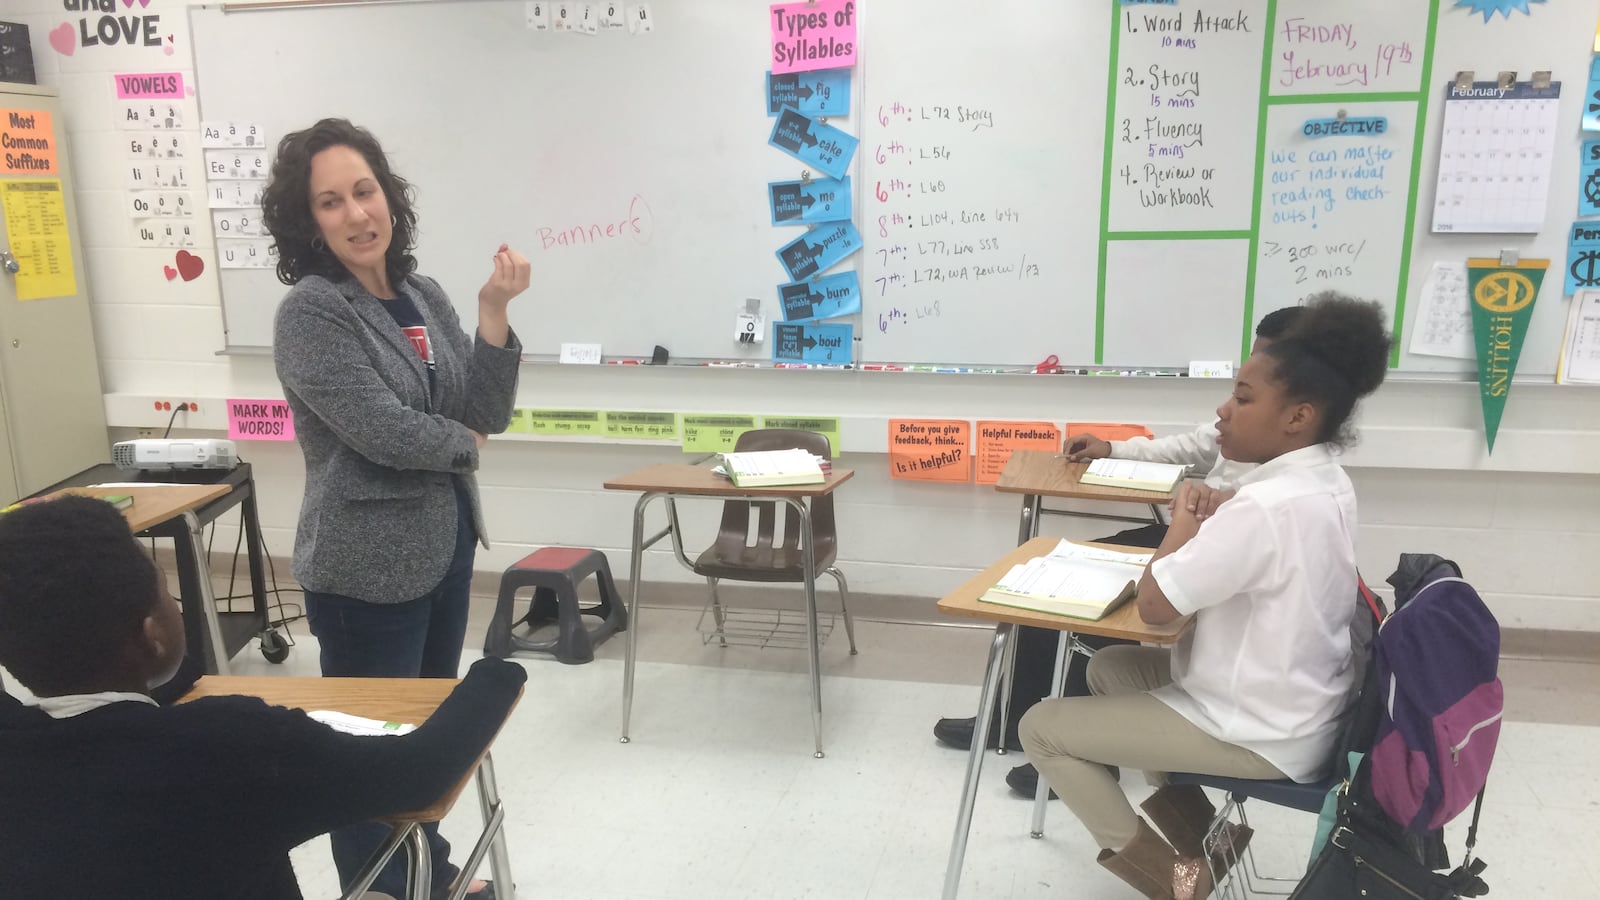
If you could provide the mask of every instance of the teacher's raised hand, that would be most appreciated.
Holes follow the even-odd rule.
[[[481,306],[503,309],[510,301],[529,287],[531,271],[529,260],[518,252],[511,250],[507,244],[501,244],[493,259],[493,271],[480,290],[478,297]]]

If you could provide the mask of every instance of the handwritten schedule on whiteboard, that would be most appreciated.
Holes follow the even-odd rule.
[[[916,36],[865,67],[861,192],[867,263],[862,282],[864,358],[875,362],[1029,364],[1054,356],[1066,365],[1180,369],[1195,360],[1240,360],[1264,315],[1334,290],[1380,302],[1400,333],[1390,364],[1408,371],[1458,372],[1460,360],[1410,350],[1409,329],[1429,325],[1415,314],[1431,266],[1463,256],[1462,240],[1433,230],[1434,196],[1453,204],[1438,143],[1451,144],[1443,80],[1474,67],[1484,77],[1521,65],[1519,81],[1534,80],[1534,67],[1560,75],[1589,68],[1593,10],[1560,4],[1488,26],[1446,0],[1247,0],[1044,4],[1021,0],[991,0],[979,16],[962,0],[874,0],[872,22],[919,21]],[[1561,173],[1579,171],[1580,111],[1568,103],[1551,153],[1529,145],[1528,162],[1549,163],[1547,185],[1571,193],[1582,183]],[[1522,243],[1525,252],[1555,257],[1565,250],[1560,194],[1520,215],[1541,228]],[[976,279],[978,268],[931,261],[991,253],[996,238],[1002,259],[1019,244],[1039,277]],[[1530,374],[1552,373],[1560,323],[1554,313],[1534,317]],[[923,120],[923,107],[948,107],[952,126],[948,137]],[[987,111],[993,125],[966,132],[963,108]],[[960,211],[988,207],[990,220],[962,222]],[[1486,236],[1474,239],[1473,253],[1499,252]],[[1019,224],[995,223],[995,210],[1015,210]],[[1506,124],[1479,123],[1507,143]]]
[[[1099,93],[1106,58],[1060,57],[1050,31],[1006,26],[1037,14],[1029,0],[997,0],[985,12],[1005,41],[974,41],[969,30],[953,29],[896,46],[896,54],[871,62],[860,154],[863,162],[863,359],[874,361],[997,363],[1057,356],[1083,360],[1091,350],[1092,333],[1072,325],[1091,315],[1096,249],[1092,243],[1067,239],[1072,227],[1094,208],[1099,167],[1063,165],[1064,142],[1056,137],[1063,114]],[[961,21],[973,11],[967,0],[887,0],[874,9],[887,20]],[[1021,60],[1050,60],[1050,76]],[[1081,125],[1099,124],[1099,115],[1080,117]]]
[[[1264,39],[1266,0],[1200,11],[1186,6],[1121,6],[1112,143],[1110,232],[1244,230],[1250,226],[1257,120],[1257,109],[1236,99],[1259,92],[1259,72],[1236,64],[1239,58],[1259,58]]]

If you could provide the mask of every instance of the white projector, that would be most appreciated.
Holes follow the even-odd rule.
[[[194,469],[231,469],[237,465],[235,442],[224,439],[140,439],[117,442],[112,449],[112,463],[120,468],[150,470]]]

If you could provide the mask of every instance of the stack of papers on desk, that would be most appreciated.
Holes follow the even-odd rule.
[[[1181,465],[1107,458],[1092,460],[1079,480],[1083,484],[1170,493],[1178,482],[1184,478],[1188,467]]]
[[[983,602],[1091,621],[1100,619],[1134,596],[1138,579],[1153,555],[1149,553],[1134,554],[1077,545],[1063,541],[1049,554],[1013,567],[999,582],[979,598]]]
[[[822,459],[803,449],[725,453],[720,455],[722,465],[712,470],[730,479],[738,487],[786,486],[823,483],[831,466],[827,460]]]
[[[387,722],[334,711],[321,710],[307,712],[309,717],[337,731],[360,736],[403,735],[415,730],[417,726],[413,724]]]

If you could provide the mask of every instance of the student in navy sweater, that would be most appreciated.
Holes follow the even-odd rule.
[[[465,775],[504,721],[526,677],[517,664],[487,659],[477,663],[431,718],[406,736],[360,737],[339,733],[298,712],[246,697],[217,697],[164,707],[190,688],[198,673],[183,660],[184,629],[178,605],[118,510],[95,498],[68,497],[0,514],[0,663],[39,698],[34,706],[0,695],[0,897],[26,897],[296,900],[302,897],[288,857],[290,848],[335,828],[428,806]]]

